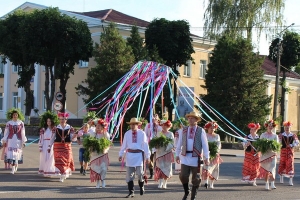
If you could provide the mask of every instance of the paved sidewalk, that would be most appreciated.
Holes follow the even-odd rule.
[[[244,157],[244,150],[232,149],[221,149],[220,154],[222,156],[227,156],[240,157]],[[300,159],[300,152],[295,152],[295,159]]]

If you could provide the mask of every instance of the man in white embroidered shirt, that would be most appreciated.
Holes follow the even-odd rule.
[[[146,158],[146,162],[149,164],[150,152],[146,135],[144,131],[138,129],[138,125],[143,124],[137,118],[133,118],[128,122],[126,123],[130,125],[130,129],[125,133],[122,145],[119,154],[119,161],[122,161],[122,158],[125,152],[126,154],[126,181],[128,185],[129,194],[125,197],[128,198],[134,197],[134,183],[133,181],[135,177],[135,172],[138,177],[138,181],[140,189],[140,195],[144,195],[144,182],[146,177],[144,176],[145,168],[145,163],[144,161]]]
[[[182,200],[186,200],[189,194],[189,176],[192,171],[192,182],[191,180],[192,185],[191,200],[195,200],[196,196],[201,180],[199,175],[200,159],[202,151],[203,149],[203,154],[205,158],[208,158],[203,162],[207,165],[209,165],[209,151],[207,139],[205,131],[201,127],[197,126],[197,122],[201,121],[200,115],[194,112],[191,112],[185,116],[188,120],[189,126],[185,126],[184,128],[179,131],[179,136],[177,145],[176,150],[176,162],[181,164],[181,171],[179,175],[180,180],[183,186],[185,194]]]

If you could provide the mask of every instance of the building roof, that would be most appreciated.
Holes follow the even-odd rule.
[[[119,23],[123,24],[134,25],[141,27],[147,27],[149,24],[149,22],[133,17],[120,12],[112,9],[107,9],[105,10],[94,11],[86,12],[80,12],[68,11],[70,12],[82,15],[91,17],[111,22]]]
[[[265,57],[264,61],[262,65],[262,69],[264,70],[264,74],[267,75],[276,76],[276,63],[275,63],[266,56]],[[286,77],[298,79],[300,79],[300,75],[298,73],[294,72],[286,72]],[[282,77],[282,72],[280,72],[280,76]]]

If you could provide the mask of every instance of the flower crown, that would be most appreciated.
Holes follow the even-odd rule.
[[[285,121],[284,123],[283,121],[283,126],[292,126],[293,124],[289,121]]]
[[[107,129],[108,124],[106,123],[108,122],[104,121],[104,119],[100,118],[97,123],[97,124],[101,125],[104,129]]]
[[[261,127],[259,123],[254,124],[256,123],[249,123],[248,126],[249,129],[251,129],[255,128],[257,130],[261,128],[259,127]]]
[[[218,129],[218,124],[216,122],[212,121],[213,122],[209,122],[205,124],[204,129],[210,129],[208,128],[213,127],[213,129]]]
[[[62,117],[67,118],[69,117],[69,113],[65,112],[67,113],[58,112],[58,117]]]
[[[267,127],[271,124],[274,128],[275,127],[277,126],[276,121],[273,120],[269,120],[265,122],[264,126]]]
[[[161,120],[160,123],[160,125],[165,125],[169,127],[172,127],[172,124],[170,120]]]

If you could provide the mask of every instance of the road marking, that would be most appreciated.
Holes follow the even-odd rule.
[[[10,193],[21,192],[23,191],[2,191],[4,192],[0,192],[1,193]]]
[[[47,189],[43,190],[38,190],[43,192],[46,191],[59,191],[61,189]]]

